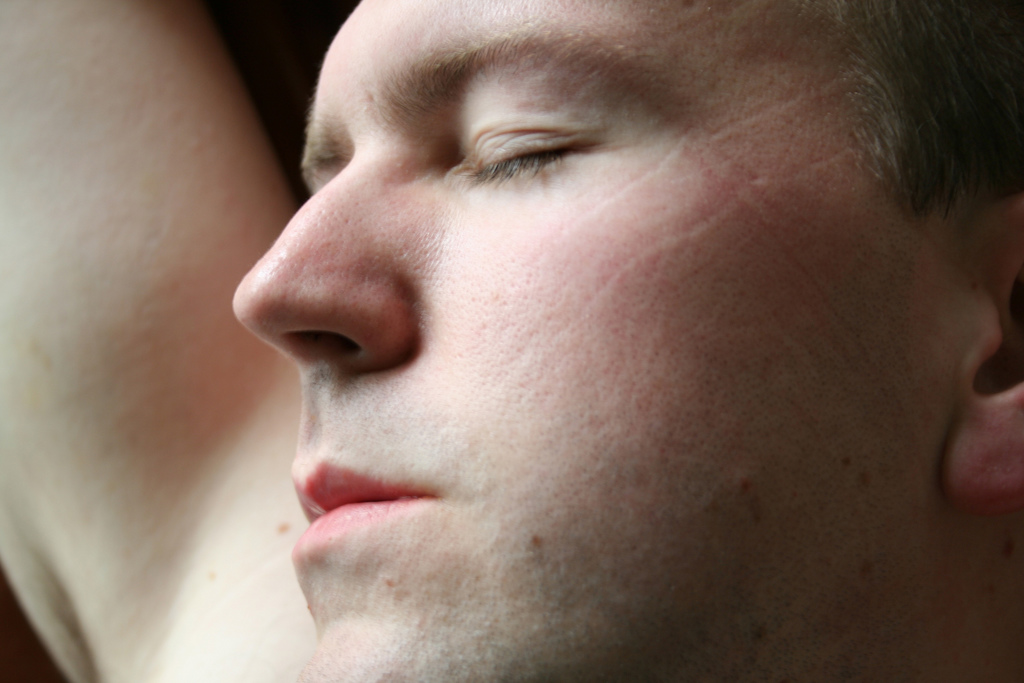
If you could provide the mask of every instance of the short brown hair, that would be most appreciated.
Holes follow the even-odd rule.
[[[916,213],[949,208],[966,196],[984,189],[1006,194],[1024,187],[1024,0],[801,0],[803,6],[833,26],[844,50],[843,63],[859,124],[859,138],[874,169]]]

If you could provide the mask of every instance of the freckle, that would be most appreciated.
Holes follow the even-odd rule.
[[[870,486],[872,479],[870,472],[866,471],[862,471],[859,478],[862,486],[866,487]]]
[[[848,467],[851,465],[852,461],[850,457],[846,457],[842,458],[841,462],[844,467]]]
[[[307,602],[307,611],[312,612],[311,607]]]
[[[543,543],[542,538],[534,534],[531,539],[531,545],[534,547],[540,547]]]
[[[1003,549],[1003,555],[1006,559],[1010,559],[1013,556],[1015,549],[1014,539],[1010,538],[1006,540]]]
[[[860,576],[865,579],[869,578],[873,573],[873,565],[870,561],[866,561],[861,565],[860,572]]]
[[[986,587],[986,591],[991,595],[995,595],[996,589],[995,584],[991,583],[989,583]]]
[[[290,529],[290,524],[286,522],[280,524],[277,528],[277,532],[282,535],[287,533]]]
[[[745,477],[741,479],[740,484],[741,490],[744,492],[749,492],[753,487],[752,483],[749,479]]]
[[[388,587],[392,587],[392,589],[395,585],[394,581],[390,579],[386,579],[385,583]]]
[[[213,581],[216,580],[217,576],[215,572],[210,572],[208,576],[209,580]]]
[[[759,641],[762,640],[766,637],[767,633],[766,626],[760,625],[755,628],[754,635],[755,640]]]

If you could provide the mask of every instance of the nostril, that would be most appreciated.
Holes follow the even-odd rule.
[[[346,355],[350,355],[361,351],[361,346],[350,338],[339,334],[323,331],[306,331],[293,334],[305,345],[318,347],[323,351],[328,352],[332,351]]]
[[[264,315],[267,321],[261,326],[265,337],[301,366],[307,365],[322,369],[324,364],[333,365],[337,371],[345,374],[378,372],[404,364],[416,353],[418,346],[418,320],[411,305],[403,298],[392,297],[381,302],[375,297],[367,295],[343,306],[309,301],[285,302],[271,315]]]

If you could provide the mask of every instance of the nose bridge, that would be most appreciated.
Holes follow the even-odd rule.
[[[400,363],[414,355],[419,342],[418,299],[426,252],[420,247],[430,241],[430,221],[411,184],[397,179],[388,180],[386,173],[351,167],[335,178],[300,209],[273,247],[253,269],[240,286],[235,299],[236,314],[247,327],[300,362],[327,361],[351,371],[381,370]]]
[[[403,252],[400,246],[401,230],[389,228],[388,223],[398,223],[382,209],[387,195],[366,183],[358,185],[348,183],[326,188],[308,202],[295,216],[270,254],[273,273],[285,287],[289,282],[307,287],[314,283],[347,288],[353,282],[381,281],[398,275],[393,269],[394,254]]]

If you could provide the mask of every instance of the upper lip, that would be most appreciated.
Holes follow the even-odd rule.
[[[328,512],[339,507],[350,504],[426,497],[426,494],[402,485],[386,483],[358,473],[348,469],[320,463],[307,478],[295,480],[295,488],[306,516],[311,522]]]

